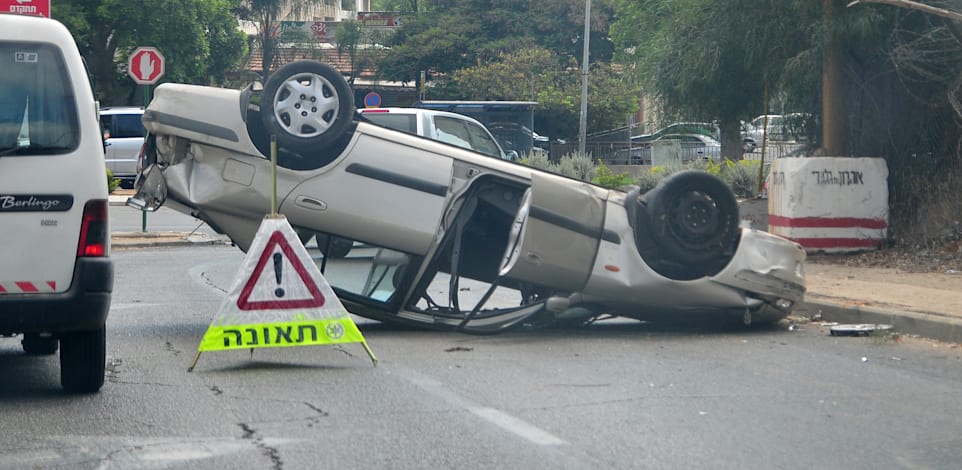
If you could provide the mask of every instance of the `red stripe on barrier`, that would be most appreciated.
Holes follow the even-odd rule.
[[[56,282],[54,281],[47,281],[47,285],[53,290],[56,291]]]
[[[883,239],[868,239],[846,238],[793,238],[789,237],[789,239],[798,243],[807,248],[875,248],[883,243]]]
[[[768,220],[769,225],[784,227],[807,228],[858,228],[881,229],[887,228],[887,222],[883,219],[856,218],[846,217],[837,218],[823,217],[799,217],[795,218],[775,215],[769,215]]]
[[[24,281],[19,281],[14,283],[24,292],[38,292],[38,290],[33,283]]]
[[[0,293],[8,292],[6,290],[3,286],[4,285],[0,285]]]

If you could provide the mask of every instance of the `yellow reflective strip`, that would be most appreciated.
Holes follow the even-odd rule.
[[[350,317],[335,319],[236,325],[210,325],[198,348],[199,351],[208,351],[273,347],[288,347],[356,342],[365,343],[364,338]]]

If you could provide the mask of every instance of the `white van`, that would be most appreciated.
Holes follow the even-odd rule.
[[[113,284],[113,265],[110,256],[106,168],[98,112],[87,71],[71,35],[61,23],[51,19],[0,13],[0,118],[0,299],[0,337],[22,336],[21,344],[26,354],[49,355],[60,349],[61,384],[68,392],[89,393],[98,391],[104,383],[106,341],[105,328]]]

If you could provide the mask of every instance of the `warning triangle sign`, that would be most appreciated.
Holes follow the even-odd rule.
[[[233,283],[198,348],[198,357],[201,351],[301,346],[357,342],[362,344],[376,365],[376,360],[361,333],[284,216],[267,216],[261,224]]]
[[[237,305],[241,310],[257,310],[320,307],[324,305],[324,297],[311,277],[304,265],[296,256],[293,249],[281,231],[273,231],[250,277],[239,294]],[[292,298],[291,294],[296,291],[291,287],[300,287],[299,291],[306,290],[309,294],[309,298]],[[291,266],[297,277],[292,280],[290,275],[284,276],[285,266]],[[265,300],[252,300],[254,293],[267,293]],[[269,265],[273,269],[269,276],[264,276],[264,271]]]

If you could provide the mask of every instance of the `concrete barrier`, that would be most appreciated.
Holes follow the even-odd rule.
[[[887,236],[889,210],[888,206],[887,167],[885,160],[880,158],[824,157],[805,157],[801,158],[782,158],[774,160],[768,190],[768,231],[798,242],[808,251],[842,252],[861,251],[878,247]]]

